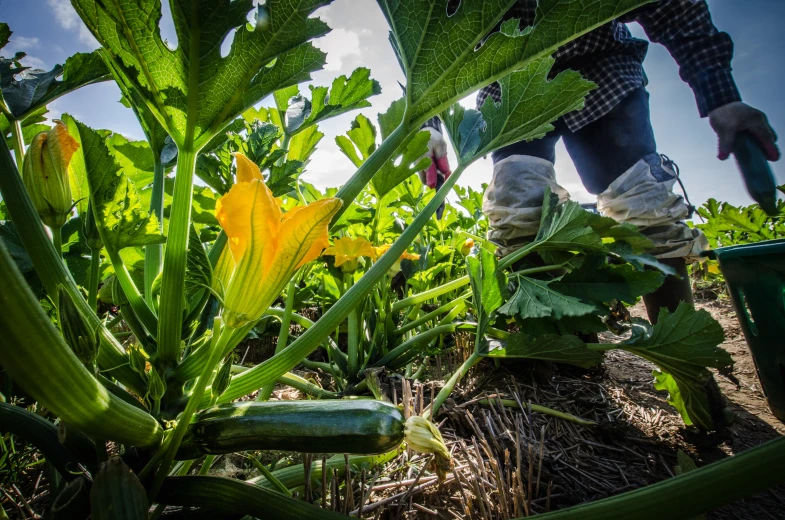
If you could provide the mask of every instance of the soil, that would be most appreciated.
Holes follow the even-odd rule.
[[[471,518],[502,519],[523,517],[611,496],[669,478],[679,471],[677,458],[680,451],[689,456],[697,467],[731,456],[785,434],[785,425],[770,413],[756,375],[754,363],[728,299],[700,301],[696,306],[711,313],[722,325],[726,339],[721,346],[731,354],[735,363],[730,377],[714,374],[736,420],[722,433],[704,434],[685,426],[677,412],[667,402],[667,393],[656,391],[652,385],[654,364],[622,351],[609,351],[602,368],[588,372],[564,366],[532,363],[506,363],[498,367],[485,362],[474,369],[446,405],[446,417],[439,426],[454,457],[453,479],[439,486],[434,479],[420,494],[392,500],[389,491],[371,495],[369,508],[377,501],[386,504],[374,513],[383,518]],[[785,486],[781,486],[707,514],[706,519],[785,519]],[[527,409],[530,402],[599,422],[599,427],[585,427]],[[404,455],[385,468],[390,481],[416,477],[416,464]],[[477,399],[490,395],[513,399],[523,405],[511,408],[477,403]],[[432,389],[414,386],[414,409],[420,400],[426,408]],[[629,310],[633,316],[646,317],[642,304]]]

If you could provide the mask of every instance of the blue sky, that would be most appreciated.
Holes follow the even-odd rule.
[[[645,65],[650,84],[652,119],[659,150],[679,163],[683,178],[693,203],[699,204],[712,197],[738,204],[751,203],[732,159],[722,162],[716,159],[716,139],[706,119],[699,119],[691,89],[679,79],[677,65],[663,47],[652,44]],[[736,79],[745,101],[767,113],[775,130],[785,133],[785,107],[780,97],[785,80],[785,33],[781,30],[785,16],[785,2],[779,0],[708,0],[715,24],[733,37],[736,49],[733,65]],[[380,81],[383,91],[363,113],[372,119],[400,95],[400,71],[386,37],[386,25],[375,2],[371,0],[338,0],[317,13],[333,28],[333,32],[315,43],[329,54],[326,69],[314,74],[314,84],[328,84],[336,75],[349,73],[357,66],[369,66],[373,77]],[[5,55],[19,51],[28,52],[27,65],[49,69],[75,52],[92,50],[98,45],[78,18],[67,0],[0,0],[0,20],[8,23],[14,32],[10,45],[1,51]],[[119,91],[111,82],[86,87],[49,105],[51,118],[67,112],[93,127],[111,129],[137,139],[143,138],[133,114],[118,103]],[[334,136],[346,131],[355,114],[339,116],[323,125],[322,130],[326,135],[303,178],[321,187],[338,185],[350,177],[354,169],[334,144]],[[579,201],[591,201],[592,197],[584,189],[562,145],[557,150],[556,172],[559,180]],[[460,184],[477,186],[490,180],[492,164],[487,160],[478,162],[465,172]],[[785,183],[785,161],[771,164],[779,184]],[[162,26],[164,36],[174,40],[171,23],[166,12]],[[632,24],[631,28],[636,36],[646,38],[639,26]]]

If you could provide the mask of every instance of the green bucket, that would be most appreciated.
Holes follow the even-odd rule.
[[[785,238],[751,244],[719,248],[703,253],[708,257],[717,259],[728,286],[731,300],[755,363],[759,379],[772,413],[785,423]]]

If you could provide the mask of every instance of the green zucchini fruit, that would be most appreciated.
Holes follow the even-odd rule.
[[[215,406],[198,413],[185,436],[177,453],[177,460],[196,458],[204,454],[219,454],[251,450],[276,450],[319,453],[381,454],[391,451],[400,445],[404,439],[405,420],[400,410],[391,404],[372,400],[321,400],[314,401],[239,402]]]

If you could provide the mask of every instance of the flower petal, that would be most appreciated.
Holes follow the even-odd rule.
[[[247,322],[257,320],[279,294],[299,266],[317,257],[327,243],[329,222],[341,205],[340,199],[324,199],[293,211],[281,222],[273,241],[269,236],[258,234],[263,232],[262,227],[254,228],[254,235],[245,255],[240,258],[229,286],[225,300],[225,322],[232,327],[240,326]],[[261,247],[264,242],[261,255],[257,255],[257,247]]]
[[[271,192],[262,181],[255,179],[249,182],[243,182],[233,185],[229,192],[218,200],[216,206],[216,217],[229,238],[228,245],[237,264],[251,245],[255,245],[257,250],[253,254],[258,257],[262,246],[266,242],[272,243],[280,225],[281,217],[281,212]]]
[[[264,180],[262,173],[257,165],[243,154],[239,152],[235,154],[236,164],[236,179],[237,183],[244,182],[250,182],[255,179],[262,181]]]

